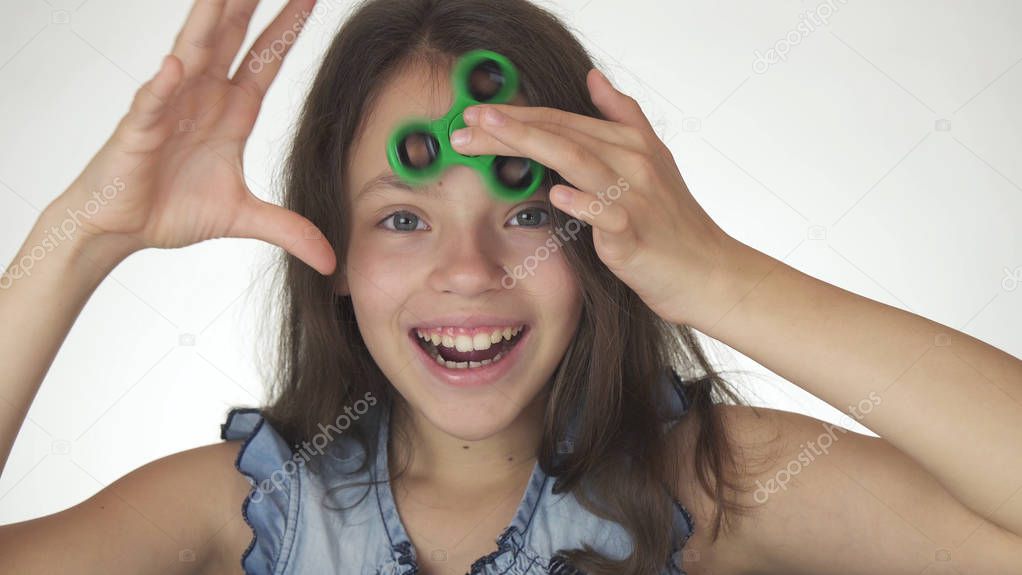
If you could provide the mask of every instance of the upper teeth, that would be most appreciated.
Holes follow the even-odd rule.
[[[440,332],[448,328],[416,329],[418,337],[433,344],[455,349],[460,352],[489,349],[493,345],[499,343],[503,340],[510,340],[522,330],[524,326],[497,328],[490,331],[481,331],[471,335],[465,334],[454,335]]]

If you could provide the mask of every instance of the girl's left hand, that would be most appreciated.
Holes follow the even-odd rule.
[[[723,268],[721,259],[737,244],[703,210],[690,193],[666,145],[660,141],[636,100],[618,91],[595,67],[587,77],[592,100],[608,121],[551,108],[504,105],[477,105],[466,109],[464,116],[467,126],[462,131],[470,137],[466,143],[451,142],[459,153],[474,155],[492,154],[530,158],[557,172],[575,187],[556,185],[549,192],[552,205],[592,226],[594,245],[600,259],[659,316],[672,323],[690,323],[701,308],[711,307],[706,298],[713,297],[712,277]]]

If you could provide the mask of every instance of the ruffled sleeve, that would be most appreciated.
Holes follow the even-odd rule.
[[[282,436],[267,423],[256,408],[234,408],[229,413],[225,423],[221,425],[221,440],[244,440],[234,465],[252,484],[252,488],[242,504],[242,515],[253,532],[253,539],[241,557],[241,565],[247,575],[280,575],[287,564],[294,541],[300,500],[301,472],[301,458],[295,458],[292,450]]]
[[[681,502],[672,499],[674,506],[674,527],[676,535],[675,542],[672,552],[672,556],[673,566],[678,569],[681,575],[685,574],[683,568],[684,546],[694,533],[695,527],[693,519],[690,513]]]
[[[692,399],[689,395],[690,391],[678,374],[671,367],[662,374],[661,385],[662,400],[660,404],[661,417],[667,421],[666,425],[670,427],[674,425],[686,415],[691,407]],[[695,531],[695,524],[691,514],[682,503],[671,497],[674,506],[673,521],[675,535],[670,564],[671,572],[680,575],[686,575],[683,567],[684,547]]]

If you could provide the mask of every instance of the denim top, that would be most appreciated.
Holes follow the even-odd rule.
[[[354,439],[340,431],[328,447],[308,451],[295,444],[293,449],[254,408],[232,408],[220,430],[222,440],[245,439],[234,466],[254,485],[242,505],[242,515],[253,531],[253,539],[240,560],[246,575],[280,575],[322,573],[337,573],[367,575],[411,575],[418,572],[416,552],[400,518],[390,486],[387,457],[389,408],[384,401],[364,413],[378,429],[375,463],[359,474],[344,475],[356,469],[367,454]],[[585,542],[611,558],[624,559],[631,550],[630,536],[618,523],[597,517],[584,508],[571,493],[552,493],[554,480],[542,470],[537,460],[513,519],[496,540],[497,550],[473,562],[470,575],[572,575],[582,573],[556,554],[559,549],[578,548]],[[661,413],[672,425],[688,411],[690,401],[678,376],[668,368],[660,378],[662,396]],[[684,575],[681,550],[694,531],[693,518],[680,502],[674,501],[675,546],[659,575]],[[305,459],[322,452],[323,473],[312,473],[306,468]],[[573,419],[564,438],[558,444],[558,453],[572,445],[575,423]],[[380,484],[327,491],[335,486],[383,478]]]

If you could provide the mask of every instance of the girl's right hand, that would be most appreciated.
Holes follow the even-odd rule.
[[[333,273],[336,261],[333,249],[313,223],[296,213],[256,198],[246,186],[242,165],[243,152],[266,93],[301,27],[311,12],[316,0],[291,0],[261,34],[231,79],[227,76],[243,40],[258,0],[196,0],[172,48],[158,72],[136,92],[131,108],[73,184],[58,198],[59,204],[92,215],[78,218],[85,239],[103,238],[102,244],[128,253],[148,247],[176,248],[219,237],[257,238],[279,246],[323,274]],[[99,210],[84,209],[100,200]]]

